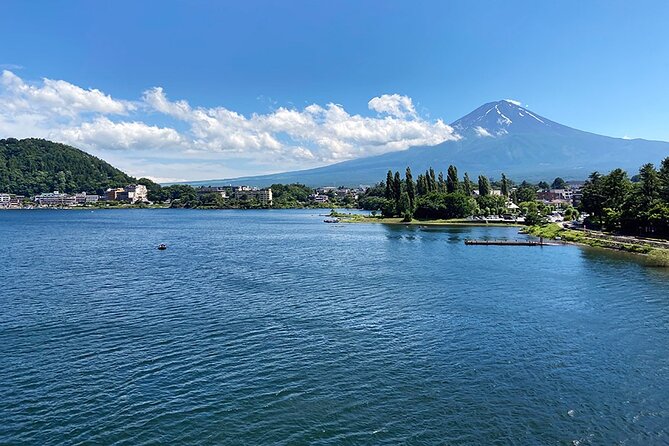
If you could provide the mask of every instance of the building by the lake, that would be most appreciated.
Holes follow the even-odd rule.
[[[105,191],[105,199],[108,201],[120,201],[132,203],[143,202],[148,202],[148,189],[143,185],[132,184],[122,188],[110,188]]]

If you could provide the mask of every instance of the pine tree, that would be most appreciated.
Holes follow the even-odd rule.
[[[641,167],[639,174],[639,182],[641,198],[646,207],[650,207],[651,203],[659,196],[661,185],[658,174],[652,163],[648,163]]]
[[[660,182],[660,195],[661,199],[666,203],[664,204],[669,204],[669,157],[666,157],[661,163],[658,175]]]
[[[459,189],[459,181],[456,167],[452,165],[448,166],[447,181],[447,193],[456,193]]]

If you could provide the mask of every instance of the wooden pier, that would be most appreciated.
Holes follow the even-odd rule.
[[[464,241],[465,245],[473,245],[496,246],[546,246],[549,245],[542,240],[538,241],[524,240],[479,240],[467,239]]]

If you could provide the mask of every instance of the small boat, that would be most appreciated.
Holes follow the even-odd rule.
[[[325,219],[324,222],[327,223],[339,223],[340,221],[339,219],[335,218],[331,219]]]
[[[162,243],[158,245],[158,250],[165,250],[167,249],[167,245],[163,243]]]

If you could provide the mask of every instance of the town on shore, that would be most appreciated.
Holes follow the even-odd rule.
[[[139,207],[157,204],[161,207],[194,208],[220,207],[225,208],[247,208],[251,207],[270,208],[276,205],[272,187],[262,188],[247,186],[204,186],[195,188],[185,185],[176,185],[172,187],[158,188],[160,192],[153,194],[156,185],[136,184],[130,184],[117,188],[109,188],[102,194],[96,194],[83,191],[79,193],[68,193],[56,191],[37,194],[29,197],[22,195],[0,192],[0,209],[78,208],[83,207]],[[275,189],[281,189],[280,196],[288,195],[290,199],[288,206],[283,202],[279,207],[327,207],[331,205],[351,207],[355,207],[358,199],[369,187],[363,186],[354,188],[327,186],[311,189],[303,185],[274,185]],[[297,195],[294,189],[299,189]]]
[[[385,179],[372,186],[343,187],[331,186],[312,188],[302,184],[274,184],[266,188],[246,186],[209,186],[195,187],[185,184],[160,185],[144,177],[124,186],[73,193],[58,191],[37,193],[31,196],[0,192],[0,209],[72,208],[161,207],[196,209],[339,208],[359,208],[384,218],[399,218],[406,222],[417,220],[482,219],[488,221],[504,221],[534,225],[566,221],[612,232],[669,238],[669,156],[662,161],[659,170],[649,163],[640,168],[638,174],[631,177],[622,169],[615,169],[604,175],[594,171],[585,181],[567,181],[557,177],[550,184],[544,181],[515,183],[503,174],[498,181],[481,175],[473,182],[467,173],[460,177],[456,166],[449,166],[446,175],[430,168],[415,179],[409,166],[404,173],[388,171]],[[56,184],[68,185],[65,174]]]

